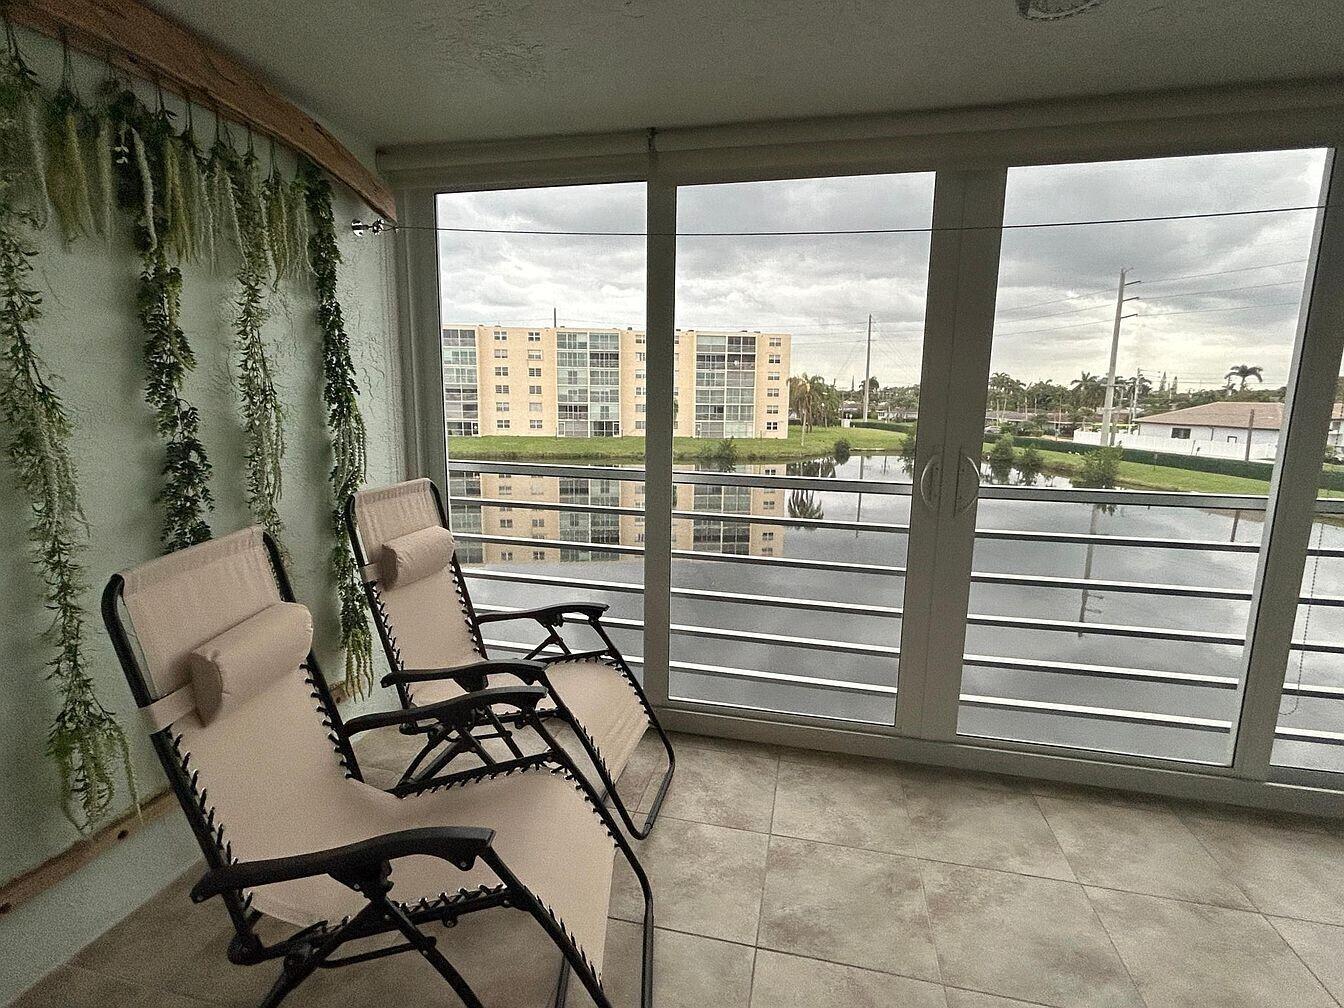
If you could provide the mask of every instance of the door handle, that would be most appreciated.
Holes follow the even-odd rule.
[[[974,505],[978,497],[978,492],[981,482],[981,477],[979,467],[973,458],[966,451],[959,451],[958,471],[954,509],[954,517],[961,517]],[[963,469],[969,469],[972,476],[971,490],[963,504],[961,490],[962,482],[961,477]]]
[[[939,459],[940,452],[928,461],[921,472],[918,482],[918,489],[919,495],[925,506],[931,511],[937,512],[938,506],[931,493],[931,481],[941,473],[941,463]]]

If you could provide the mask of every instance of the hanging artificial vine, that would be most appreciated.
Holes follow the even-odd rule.
[[[135,232],[143,263],[136,305],[145,337],[146,400],[155,410],[157,432],[165,443],[164,485],[158,497],[165,510],[162,539],[169,552],[204,541],[212,535],[205,515],[214,508],[208,483],[211,467],[199,435],[199,412],[182,397],[186,376],[195,366],[195,358],[179,322],[182,274],[168,259],[169,245],[180,257],[189,245],[188,235],[193,227],[185,200],[181,196],[181,166],[171,167],[178,151],[169,115],[160,102],[158,113],[150,113],[129,90],[122,90],[112,99],[110,113],[119,124],[120,142],[115,160],[121,165],[119,199],[125,210],[138,216]],[[156,187],[156,178],[165,180],[161,187]]]
[[[56,763],[62,785],[62,809],[81,833],[102,818],[116,797],[115,770],[120,765],[134,803],[138,800],[127,741],[118,722],[100,703],[85,664],[83,595],[88,582],[79,556],[86,547],[86,524],[78,496],[77,476],[70,448],[72,426],[64,405],[32,343],[31,328],[41,317],[41,296],[27,286],[35,250],[24,235],[41,224],[38,214],[19,205],[33,194],[32,162],[25,108],[32,102],[32,82],[11,35],[9,49],[0,72],[0,343],[0,413],[6,425],[5,453],[33,510],[31,533],[35,564],[42,573],[45,607],[55,615],[46,635],[54,650],[47,677],[55,683],[62,703],[48,736],[47,753]]]
[[[281,463],[285,450],[282,407],[273,378],[273,367],[261,331],[269,313],[265,303],[268,274],[268,233],[258,158],[250,145],[243,157],[237,160],[234,175],[235,210],[240,238],[240,262],[237,274],[238,289],[235,327],[240,396],[243,415],[245,477],[249,507],[256,520],[270,533],[283,552],[283,528],[277,507],[282,491]]]
[[[357,400],[358,391],[349,340],[337,294],[337,272],[341,258],[335,235],[330,182],[315,166],[305,162],[302,171],[313,228],[307,244],[317,297],[317,316],[322,335],[324,395],[335,460],[330,475],[332,494],[331,527],[334,543],[331,555],[332,571],[339,593],[342,642],[345,653],[345,687],[360,697],[373,688],[373,672],[371,652],[372,640],[356,565],[344,537],[344,513],[346,504],[363,483],[366,475],[366,431]]]

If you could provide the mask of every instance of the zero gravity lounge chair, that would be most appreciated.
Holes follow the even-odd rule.
[[[544,686],[549,696],[535,711],[540,718],[560,718],[571,728],[605,791],[633,837],[646,838],[658,815],[676,766],[673,748],[639,684],[600,621],[607,605],[587,602],[563,603],[538,608],[477,614],[466,588],[438,488],[426,478],[355,493],[346,506],[347,529],[391,670],[381,684],[396,687],[403,706],[413,708],[440,702],[493,684],[522,682]],[[634,823],[630,806],[615,784],[648,728],[654,729],[666,754],[667,766],[642,827]],[[546,634],[522,661],[488,661],[481,626],[513,619],[537,622]],[[436,733],[428,731],[428,742],[402,776],[405,784],[439,772],[457,753],[451,746],[439,747]],[[602,643],[598,650],[573,652],[559,632],[568,617],[588,625]]]
[[[611,1008],[599,981],[615,849],[626,856],[645,895],[642,1004],[652,1004],[652,901],[647,878],[610,815],[559,749],[436,778],[427,790],[394,795],[365,783],[349,741],[358,731],[404,724],[417,715],[469,727],[487,705],[508,709],[526,725],[545,691],[539,687],[487,690],[414,711],[394,710],[342,720],[311,651],[312,623],[307,609],[296,603],[273,544],[256,526],[155,560],[112,578],[103,596],[103,616],[164,770],[203,851],[207,869],[191,892],[194,901],[220,896],[236,929],[227,956],[239,966],[281,960],[281,973],[261,1005],[274,1006],[315,971],[412,950],[427,959],[469,1008],[482,1006],[475,992],[425,926],[436,923],[470,930],[474,911],[507,906],[531,916],[563,955],[556,998],[561,998],[572,969],[600,1008]],[[261,912],[294,928],[268,945],[257,932]]]

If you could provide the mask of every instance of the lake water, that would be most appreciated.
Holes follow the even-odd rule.
[[[1034,701],[1226,722],[1235,721],[1242,645],[1149,640],[1102,633],[968,625],[965,652],[978,657],[964,668],[962,696]],[[720,628],[770,637],[818,638],[850,645],[900,648],[901,620],[897,614],[843,614],[673,596],[672,661],[898,687],[900,662],[892,655],[840,653],[785,644],[709,639],[675,631],[677,625]],[[980,573],[1251,589],[1257,555],[1167,548],[977,539],[972,569]],[[1245,635],[1248,601],[1180,598],[1123,591],[973,583],[969,609],[976,614]],[[977,529],[1092,533],[1143,538],[1260,543],[1263,517],[1259,512],[1122,504],[1114,506],[982,498],[977,506]],[[1232,736],[1205,726],[1153,725],[971,703],[961,706],[961,733],[1225,763]],[[906,582],[901,575],[807,570],[683,557],[673,561],[673,588],[821,600],[900,609]],[[908,538],[901,532],[760,525],[734,537],[739,525],[680,521],[673,533],[677,548],[904,567]],[[673,669],[669,691],[676,697],[891,725],[894,697],[723,677]],[[727,502],[716,491],[681,488],[677,507],[707,511],[737,510],[902,524],[909,521],[910,496],[818,490],[804,497],[768,490]],[[735,471],[831,476],[909,485],[905,461],[893,455],[814,463],[736,466]],[[642,557],[615,556],[605,560],[487,562],[490,569],[629,583],[642,583]],[[578,590],[472,579],[470,588],[477,602],[514,607],[574,597]],[[1207,677],[1178,683],[993,667],[999,657]],[[1344,732],[1344,701],[1284,697],[1281,724]],[[1344,643],[1344,606],[1300,606],[1296,640]],[[1340,656],[1293,653],[1287,680],[1344,688]],[[1344,746],[1279,742],[1275,762],[1344,770]],[[1303,595],[1344,596],[1344,560],[1308,558]],[[611,604],[614,618],[642,619],[641,596],[631,592],[581,592]],[[1344,548],[1344,527],[1320,522],[1313,530],[1312,545]],[[627,653],[641,653],[640,632],[626,629],[616,636]],[[1037,477],[1036,485],[1069,485],[1059,477]],[[1004,479],[985,467],[985,483]],[[623,525],[620,542],[633,538]]]

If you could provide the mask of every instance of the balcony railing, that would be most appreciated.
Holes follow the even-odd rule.
[[[751,683],[895,700],[899,646],[844,639],[842,635],[810,636],[759,632],[732,616],[725,627],[673,621],[672,637],[865,657],[890,662],[892,682],[874,682],[812,674],[772,661],[769,669],[727,663],[674,660],[670,670],[692,677],[741,683],[743,702],[694,698],[696,702],[766,711],[780,709],[751,701]],[[1227,697],[1240,687],[1238,677],[1207,672],[970,653],[963,656],[964,667],[1091,680],[1187,688]],[[1252,515],[1266,511],[1265,496],[991,485],[980,488],[980,500],[1237,511]],[[967,626],[1241,649],[1247,642],[1243,632],[972,612],[965,616]],[[1251,602],[1251,587],[975,570],[971,584],[1239,603]],[[962,707],[1226,734],[1234,729],[1229,718],[967,692],[960,696]],[[1259,542],[1068,531],[994,528],[976,530],[977,541],[1218,554],[1257,554]],[[810,597],[804,592],[777,594],[673,585],[671,597],[739,609],[780,609],[858,619],[902,620],[903,607]],[[912,486],[892,481],[675,469],[674,484],[910,498]],[[840,559],[758,555],[674,547],[672,560],[758,566],[772,570],[904,578],[905,566]],[[898,522],[677,508],[672,513],[675,520],[907,536],[910,526]],[[474,582],[565,589],[600,596],[639,596],[645,587],[634,581],[469,567],[464,572]],[[644,470],[631,467],[454,460],[450,472],[642,482]],[[635,518],[644,514],[642,507],[455,494],[450,499],[454,509],[475,507],[599,514]],[[603,543],[459,530],[459,540],[538,549],[568,549],[636,557],[645,549],[636,543]],[[1344,731],[1278,727],[1279,740],[1344,746]],[[1344,701],[1344,686],[1288,682],[1284,696]],[[1305,654],[1344,655],[1344,642],[1298,639],[1291,648]],[[609,622],[630,639],[643,632],[643,620],[617,616]],[[1344,607],[1344,595],[1301,595],[1300,605]],[[1344,500],[1320,500],[1318,516],[1344,516]],[[1309,557],[1344,559],[1344,548],[1312,547]],[[508,639],[487,642],[503,651],[527,651],[526,645]],[[643,663],[639,655],[628,655],[633,665]]]

